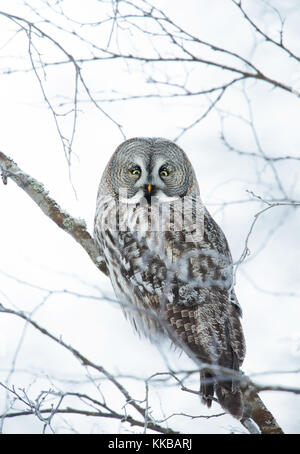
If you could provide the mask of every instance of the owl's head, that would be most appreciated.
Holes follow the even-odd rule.
[[[137,200],[142,197],[149,199],[154,196],[161,200],[167,200],[174,199],[195,193],[199,193],[198,187],[191,164],[182,149],[172,142],[166,139],[160,138],[132,138],[124,142],[117,148],[110,161],[106,170],[106,176],[109,180],[109,184],[116,196],[121,192],[126,193],[128,199],[132,199]]]

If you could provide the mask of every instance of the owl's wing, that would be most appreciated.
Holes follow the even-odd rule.
[[[192,246],[172,245],[181,249],[181,258],[186,253],[187,261],[185,268],[189,274],[181,281],[180,271],[177,275],[177,296],[172,303],[166,304],[166,317],[179,342],[183,342],[200,362],[219,366],[238,371],[245,356],[245,341],[240,320],[241,310],[232,286],[232,260],[227,241],[222,231],[205,209],[203,241]],[[236,417],[241,417],[242,411],[242,398],[239,388],[239,376],[229,377],[222,372],[213,372],[203,369],[201,373],[201,390],[204,402],[209,406],[214,392],[214,383],[217,395],[222,406]],[[189,253],[189,246],[193,253]]]
[[[119,266],[119,273],[128,285],[127,295],[132,295],[131,302],[133,306],[140,304],[146,309],[153,310],[155,316],[159,315],[168,322],[177,339],[182,339],[202,362],[213,363],[235,369],[242,363],[245,352],[243,334],[239,318],[241,311],[232,287],[232,259],[226,239],[222,231],[209,214],[205,210],[203,239],[199,242],[184,242],[183,232],[166,232],[163,242],[164,251],[160,248],[161,254],[157,254],[157,245],[160,239],[149,232],[149,238],[135,236],[129,232],[120,233],[118,253],[122,257]],[[148,317],[146,313],[143,321]]]

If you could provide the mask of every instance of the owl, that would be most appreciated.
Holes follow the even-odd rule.
[[[245,355],[245,342],[240,321],[241,310],[234,291],[232,257],[224,234],[201,201],[199,188],[192,165],[184,151],[173,142],[162,138],[132,138],[122,143],[113,154],[102,176],[97,197],[94,230],[94,236],[105,261],[114,290],[125,314],[139,334],[144,335],[154,343],[166,339],[190,356],[198,365],[200,372],[200,392],[203,403],[210,407],[215,394],[222,408],[239,420],[243,414],[243,399],[240,387],[241,374],[239,370]]]

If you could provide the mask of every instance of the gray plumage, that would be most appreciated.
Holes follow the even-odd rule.
[[[243,413],[243,400],[239,385],[239,370],[245,355],[245,344],[240,319],[241,311],[233,289],[232,259],[225,236],[201,202],[198,184],[192,166],[185,153],[175,144],[165,139],[135,138],[126,141],[118,147],[109,162],[102,177],[98,192],[94,234],[109,272],[113,287],[126,315],[137,331],[155,342],[162,336],[166,337],[192,357],[200,367],[202,401],[210,407],[214,392],[223,408],[237,418],[241,418]],[[216,366],[231,369],[235,374],[227,375]]]

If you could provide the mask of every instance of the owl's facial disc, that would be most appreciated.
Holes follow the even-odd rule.
[[[187,159],[181,149],[175,144],[165,139],[158,139],[136,138],[126,141],[120,145],[116,151],[111,167],[111,182],[115,189],[116,194],[122,192],[124,195],[126,191],[126,201],[137,202],[139,198],[145,197],[150,201],[151,197],[155,197],[160,201],[174,200],[180,197],[184,197],[188,190],[192,176],[191,170]]]

